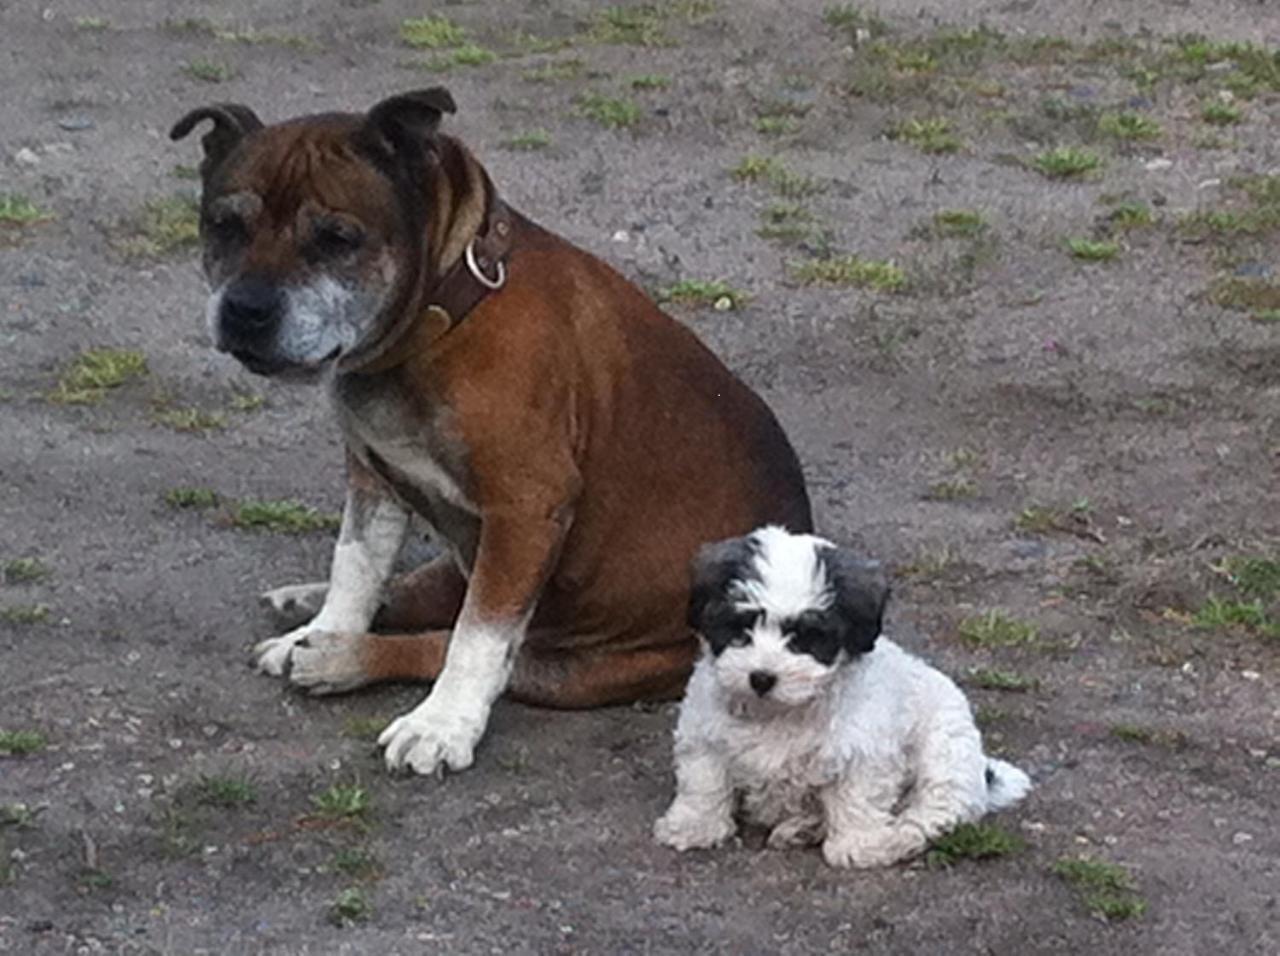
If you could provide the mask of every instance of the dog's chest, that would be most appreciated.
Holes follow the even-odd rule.
[[[420,407],[418,398],[393,381],[356,376],[344,376],[336,381],[331,391],[338,421],[348,448],[369,468],[387,482],[401,500],[459,553],[468,567],[472,563],[479,530],[479,509],[466,492],[466,456],[461,446],[449,436],[443,410]]]

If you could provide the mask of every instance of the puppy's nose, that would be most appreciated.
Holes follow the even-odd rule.
[[[763,697],[774,687],[777,682],[777,677],[772,673],[765,671],[754,671],[749,674],[749,681],[750,685],[757,695]]]
[[[225,331],[233,337],[247,337],[262,333],[276,321],[283,304],[284,294],[276,283],[256,276],[246,276],[233,283],[224,294],[222,305],[222,322]]]

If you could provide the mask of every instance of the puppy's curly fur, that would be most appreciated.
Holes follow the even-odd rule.
[[[656,840],[681,850],[716,845],[736,832],[735,808],[750,822],[769,827],[771,847],[820,843],[826,862],[839,867],[881,867],[913,856],[946,830],[1018,801],[1032,786],[1025,772],[986,755],[967,700],[951,679],[879,634],[888,588],[879,566],[861,561],[823,539],[767,526],[745,537],[707,546],[696,559],[689,621],[702,638],[703,650],[686,692],[675,734],[677,796],[654,828]]]

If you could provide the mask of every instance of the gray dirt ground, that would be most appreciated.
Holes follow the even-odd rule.
[[[0,809],[21,803],[39,812],[23,826],[0,815],[0,953],[780,952],[1277,954],[1280,950],[1280,647],[1275,592],[1259,591],[1252,625],[1195,627],[1208,595],[1247,603],[1222,563],[1280,548],[1280,333],[1273,217],[1198,229],[1188,212],[1253,208],[1232,177],[1276,172],[1280,74],[1273,57],[1221,46],[1202,56],[1171,38],[1193,32],[1275,48],[1280,14],[1262,2],[883,2],[884,46],[823,22],[821,3],[660,3],[649,22],[671,45],[607,44],[580,0],[428,5],[401,0],[286,3],[16,0],[0,7],[0,193],[25,194],[53,218],[0,231],[0,561],[35,556],[52,572],[40,581],[0,584],[0,730],[41,732],[44,750],[0,759]],[[341,454],[320,392],[254,380],[207,346],[195,251],[148,254],[129,241],[146,200],[193,191],[173,168],[197,161],[197,143],[169,144],[166,129],[188,108],[212,100],[246,101],[267,117],[367,105],[393,91],[444,82],[461,105],[449,126],[471,143],[511,202],[656,290],[682,279],[721,279],[751,295],[741,310],[671,306],[773,404],[802,454],[822,529],[891,562],[898,574],[891,632],[959,677],[980,666],[1038,677],[1028,693],[972,688],[991,747],[1030,769],[1039,787],[1023,806],[995,821],[1026,838],[1027,849],[998,860],[864,873],[829,872],[817,854],[762,852],[757,841],[680,857],[652,844],[648,828],[669,797],[671,707],[565,714],[500,705],[474,769],[443,781],[389,777],[352,718],[389,718],[415,703],[422,689],[390,686],[336,699],[308,700],[247,669],[247,647],[273,631],[254,601],[262,587],[323,576],[331,535],[251,533],[228,526],[227,509],[176,511],[161,500],[174,487],[210,487],[223,498],[296,498],[329,512],[341,503]],[[145,352],[149,374],[83,406],[47,400],[68,361],[97,345]],[[1109,923],[1051,869],[1067,855],[1117,862],[1130,871],[1147,912]],[[447,15],[499,59],[431,73],[397,34],[403,17]],[[787,264],[834,252],[895,261],[909,285],[898,293],[797,284]],[[1063,248],[1065,237],[1106,237],[1108,212],[1122,199],[1146,202],[1157,222],[1123,233],[1114,262],[1077,262]],[[826,188],[794,201],[728,174],[748,153],[777,157]],[[992,608],[1037,625],[1038,641],[992,649],[963,640],[960,622]],[[373,801],[365,826],[327,825],[313,814],[313,794],[355,780]],[[1024,161],[1054,144],[1084,145],[1106,162],[1080,181],[1051,181]],[[903,119],[947,117],[963,148],[934,156],[884,134]],[[766,207],[781,200],[809,210],[815,233],[790,246],[755,235]],[[633,98],[642,112],[634,129],[610,130],[574,111],[584,91]],[[227,809],[200,804],[193,786],[203,777],[252,777],[257,800]],[[1105,136],[1098,117],[1118,108],[1159,120],[1156,138],[1131,144]],[[980,209],[989,225],[977,238],[939,238],[928,223],[945,208]],[[191,433],[164,426],[163,413],[186,406],[225,416],[224,428]],[[373,908],[362,925],[333,927],[329,904],[353,886]],[[1242,108],[1240,124],[1213,127],[1201,115],[1227,89]],[[1259,297],[1260,311],[1224,308],[1223,277]],[[511,150],[511,137],[540,128],[552,139],[543,150]],[[1060,510],[1039,530],[1015,522],[1031,504]],[[200,59],[232,71],[216,84],[183,71]],[[635,74],[665,74],[667,88],[630,91]],[[781,137],[756,130],[761,114],[783,115]],[[349,873],[357,850],[375,856],[375,873]],[[256,410],[229,407],[246,392],[265,399]],[[526,36],[574,41],[549,53]],[[45,621],[18,621],[36,603],[50,608]]]

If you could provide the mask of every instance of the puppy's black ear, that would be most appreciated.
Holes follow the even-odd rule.
[[[843,644],[850,654],[862,654],[870,651],[881,632],[884,612],[890,592],[886,574],[879,563],[861,560],[849,552],[838,548],[829,548],[822,552],[821,558],[834,591],[834,605],[846,627]]]
[[[263,123],[250,107],[231,103],[218,103],[191,110],[170,129],[170,138],[175,141],[183,139],[201,122],[207,119],[213,122],[213,128],[201,138],[205,157],[200,166],[202,177],[207,177],[209,172],[219,166],[244,137],[263,128]]]
[[[687,613],[687,622],[694,631],[704,632],[708,610],[723,599],[731,582],[752,576],[752,562],[757,550],[754,542],[749,536],[726,540],[704,545],[693,560],[690,596]]]
[[[415,146],[420,148],[427,145],[437,130],[444,114],[456,113],[456,105],[450,92],[441,86],[395,95],[378,103],[368,111],[362,131],[363,139],[372,146],[393,153]]]

